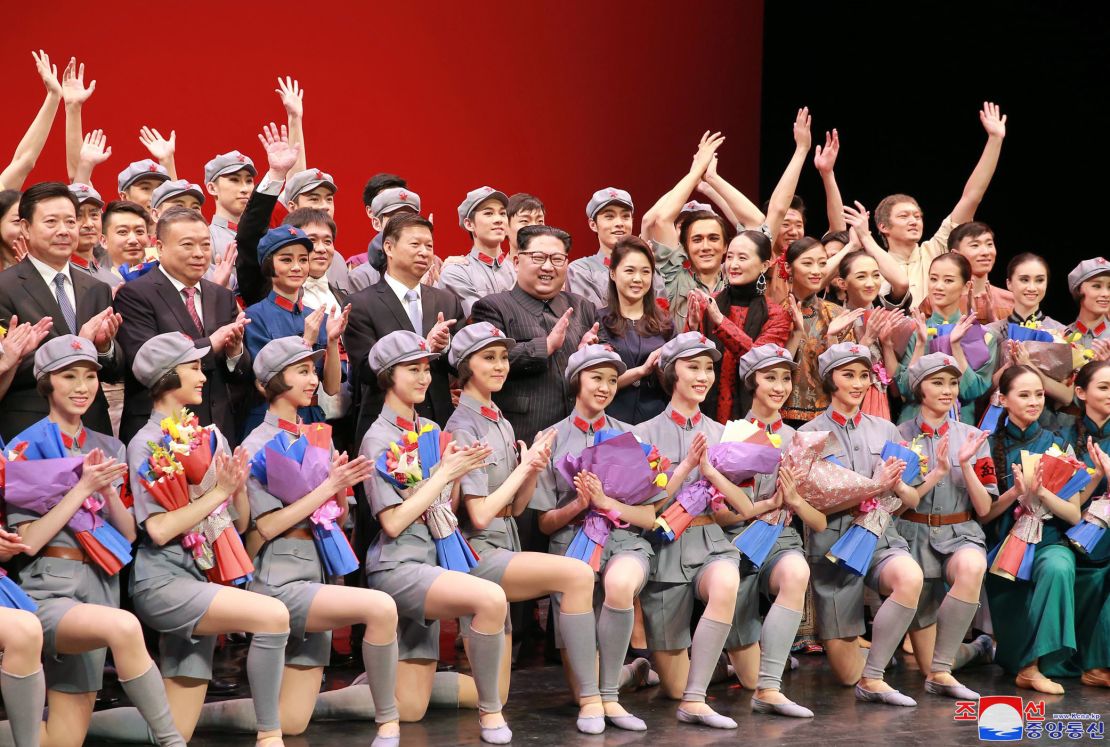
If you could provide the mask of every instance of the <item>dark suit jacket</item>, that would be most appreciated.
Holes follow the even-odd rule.
[[[28,258],[0,273],[0,324],[8,327],[13,314],[17,315],[20,322],[36,322],[46,316],[53,317],[53,328],[46,339],[66,334],[77,334],[78,330],[68,329],[52,289],[48,287]],[[48,403],[36,390],[36,382],[33,376],[33,353],[23,358],[8,391],[0,403],[0,433],[6,441],[50,413]],[[78,327],[112,304],[112,292],[108,285],[81,271],[71,269],[70,276],[74,287],[76,322]],[[107,402],[102,390],[98,390],[96,397],[83,419],[86,426],[101,433],[112,434]],[[102,381],[118,382],[124,369],[124,353],[117,339],[112,355],[98,358],[102,368],[98,375]]]
[[[376,375],[369,369],[368,352],[380,337],[398,330],[415,331],[403,306],[384,278],[378,283],[353,294],[346,300],[352,307],[343,340],[348,356],[349,376],[353,398],[352,411],[357,414],[355,436],[357,445],[380,412],[385,395],[377,388]],[[416,408],[418,413],[443,427],[453,411],[448,379],[451,371],[445,354],[431,362],[432,382],[424,402]],[[453,293],[421,284],[422,328],[419,333],[425,337],[436,322],[437,314],[442,311],[445,319],[463,320],[464,316],[461,305]]]
[[[186,309],[184,301],[169,279],[159,267],[141,277],[120,287],[115,300],[115,307],[124,318],[118,335],[128,362],[133,361],[140,347],[151,337],[168,332],[181,332],[194,339],[197,348],[211,345],[208,337],[219,328],[234,321],[239,311],[233,294],[227,289],[206,280],[201,280],[201,312],[205,330],[197,329]],[[202,425],[215,424],[232,444],[238,443],[235,413],[245,414],[246,403],[236,402],[229,391],[229,385],[249,381],[252,377],[250,354],[244,351],[234,371],[228,371],[226,356],[211,352],[202,359],[202,368],[206,376],[203,402],[194,409]],[[152,405],[148,392],[133,376],[129,367],[125,378],[126,394],[119,438],[127,443],[149,418]]]
[[[267,231],[278,197],[264,194],[254,190],[239,222],[236,237],[237,251],[236,272],[239,294],[246,306],[250,306],[264,299],[268,294],[271,288],[270,280],[262,275],[257,252],[258,243]]]
[[[596,322],[596,308],[579,295],[563,291],[549,302],[557,320],[569,307],[574,309],[562,347],[549,357],[547,350],[549,326],[544,324],[542,301],[528,294],[517,286],[509,291],[494,294],[478,300],[471,309],[471,323],[489,322],[517,342],[510,352],[510,373],[502,390],[494,395],[494,400],[512,424],[516,437],[530,444],[539,430],[549,427],[570,414],[573,403],[564,378],[569,356],[575,352],[583,335]]]

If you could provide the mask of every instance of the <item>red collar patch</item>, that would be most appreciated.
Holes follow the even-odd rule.
[[[857,412],[850,420],[836,410],[830,410],[830,418],[838,425],[845,427],[850,423],[854,429],[859,426],[862,419],[862,411]]]
[[[572,421],[575,427],[584,433],[587,433],[591,431],[596,432],[604,428],[606,423],[605,416],[600,417],[592,423],[589,422],[579,416],[576,415]]]
[[[773,433],[779,431],[784,423],[781,418],[771,423],[766,423],[759,420],[753,416],[748,420],[769,433]]]
[[[673,422],[684,429],[688,429],[692,428],[700,423],[702,418],[702,413],[700,412],[696,413],[692,418],[687,418],[677,411],[672,409],[670,412],[669,416]]]
[[[279,418],[277,424],[280,429],[295,436],[300,436],[300,431],[299,424],[282,419]]]
[[[303,312],[303,304],[301,300],[295,302],[288,299],[283,296],[275,294],[274,303],[280,308],[289,312],[294,312],[299,313]]]
[[[934,428],[929,424],[923,421],[921,423],[921,430],[923,434],[931,438],[945,435],[949,430],[949,423],[947,420],[938,427],[940,428]]]
[[[63,444],[67,450],[73,451],[75,444],[78,449],[83,448],[85,444],[87,436],[86,429],[82,428],[77,435],[76,438],[72,437],[65,433],[61,433]]]
[[[482,416],[493,422],[498,422],[501,416],[498,410],[487,406],[483,406],[478,410]]]

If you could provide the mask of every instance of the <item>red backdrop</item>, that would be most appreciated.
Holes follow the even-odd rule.
[[[116,174],[130,162],[147,156],[137,138],[141,125],[177,131],[179,176],[201,182],[203,163],[218,152],[239,148],[265,170],[264,154],[255,136],[264,122],[285,120],[274,78],[293,74],[305,90],[305,131],[309,166],[331,172],[337,179],[338,244],[347,255],[364,249],[371,230],[360,200],[366,179],[378,170],[402,174],[436,217],[438,255],[464,252],[469,239],[457,225],[456,207],[468,190],[486,183],[507,192],[531,191],[547,203],[548,221],[573,233],[576,255],[596,248],[583,210],[591,192],[607,185],[630,189],[640,214],[683,174],[703,129],[722,129],[729,138],[721,152],[721,173],[743,189],[755,192],[758,163],[762,1],[758,0],[702,0],[678,5],[627,1],[539,3],[496,0],[473,6],[394,3],[200,2],[182,6],[56,2],[21,9],[0,31],[6,105],[0,128],[0,158],[6,159],[40,105],[43,92],[29,50],[42,47],[61,68],[71,55],[86,63],[86,80],[97,79],[97,90],[84,109],[84,129],[104,128],[114,156],[96,171],[94,184],[105,196],[114,195]],[[29,181],[65,178],[62,110],[58,113],[50,139]]]

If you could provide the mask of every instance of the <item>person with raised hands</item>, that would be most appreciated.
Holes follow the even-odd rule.
[[[922,211],[915,198],[901,193],[885,196],[875,207],[875,223],[889,252],[906,273],[913,307],[919,305],[928,295],[928,278],[932,260],[948,249],[948,237],[956,226],[973,220],[977,209],[987,190],[996,168],[1006,130],[1007,118],[994,103],[985,101],[978,117],[988,137],[981,156],[963,189],[960,199],[931,238],[922,243],[924,218]]]
[[[645,213],[641,222],[641,237],[650,242],[658,272],[663,279],[668,309],[677,329],[681,331],[685,327],[689,291],[699,290],[712,295],[724,290],[726,282],[721,269],[726,247],[735,233],[735,221],[727,221],[711,210],[702,209],[688,201],[694,189],[716,177],[717,151],[726,139],[719,133],[711,134],[707,131],[703,135],[689,171],[670,191],[665,194]],[[758,209],[744,198],[745,206],[751,210],[744,217],[759,224],[764,217]]]
[[[257,717],[257,747],[282,746],[279,698],[291,616],[285,606],[277,599],[213,581],[198,563],[203,556],[216,557],[211,572],[222,579],[229,568],[237,574],[250,570],[223,553],[233,550],[250,518],[246,482],[250,469],[249,454],[241,447],[232,452],[225,435],[215,426],[201,427],[189,413],[203,402],[206,377],[201,365],[210,347],[200,347],[179,331],[151,335],[135,354],[132,367],[137,382],[149,391],[152,407],[150,417],[129,442],[127,453],[135,518],[141,531],[130,583],[135,612],[145,624],[162,634],[160,640],[162,669],[176,726],[186,739],[191,738],[212,673],[212,657],[217,635],[233,632],[253,632],[246,668]],[[198,460],[187,471],[180,467],[188,492],[184,503],[165,492],[166,476],[174,474],[173,460],[186,458],[153,451],[165,438],[188,443],[183,453]],[[210,460],[206,465],[203,458],[211,443]]]
[[[420,721],[434,696],[436,662],[439,657],[439,620],[462,617],[473,679],[452,678],[458,704],[478,704],[481,740],[496,744],[508,744],[512,737],[503,715],[499,683],[507,604],[505,591],[494,582],[457,570],[449,570],[437,564],[437,548],[429,525],[433,520],[440,529],[451,524],[452,506],[459,493],[462,478],[486,466],[492,452],[489,446],[448,443],[443,449],[437,468],[423,479],[397,481],[388,470],[391,446],[436,424],[419,416],[415,406],[427,395],[432,378],[430,361],[439,356],[422,336],[408,330],[397,330],[382,336],[368,352],[367,363],[385,397],[383,406],[362,440],[359,453],[376,467],[364,484],[370,510],[382,528],[366,553],[365,569],[368,587],[390,594],[396,603],[399,617],[398,707],[401,721]],[[380,460],[385,461],[387,470],[377,469]]]
[[[32,53],[36,66],[36,70],[46,87],[46,95],[43,103],[24,136],[17,146],[11,162],[0,171],[0,190],[20,190],[33,169],[44,146],[63,95],[62,86],[58,79],[57,66],[52,64],[48,54],[42,50]]]
[[[929,297],[932,313],[927,317],[921,308],[913,310],[915,330],[911,335],[893,378],[905,404],[898,419],[903,423],[914,419],[920,404],[914,401],[914,389],[910,384],[909,367],[929,351],[933,338],[938,337],[939,325],[951,325],[949,336],[952,354],[961,373],[958,399],[954,404],[958,411],[958,419],[970,425],[975,423],[975,401],[989,392],[996,364],[997,340],[990,332],[982,332],[978,339],[968,336],[973,327],[979,327],[975,314],[965,314],[960,311],[960,299],[968,295],[972,286],[970,265],[965,257],[951,251],[937,257],[931,262],[929,272]],[[893,336],[883,337],[883,344],[893,349]]]
[[[246,404],[233,397],[231,386],[249,383],[251,379],[250,355],[244,350],[244,331],[250,320],[239,311],[232,291],[204,278],[211,265],[211,236],[204,218],[195,210],[176,206],[167,209],[158,220],[155,243],[159,256],[159,265],[144,275],[121,286],[116,295],[115,303],[123,317],[119,338],[128,361],[132,362],[145,342],[156,335],[171,332],[182,334],[207,351],[200,364],[204,371],[204,395],[197,404],[196,413],[202,425],[215,424],[230,438],[237,439],[237,424],[246,416]],[[126,394],[120,430],[121,439],[128,440],[147,422],[151,409],[149,396],[134,374],[134,365],[125,380]]]
[[[41,343],[49,335],[54,321],[49,317],[44,317],[34,324],[28,322],[20,323],[18,317],[14,315],[9,322],[10,328],[0,331],[0,400],[7,391],[23,358],[34,353]],[[0,438],[0,447],[3,442]]]
[[[57,744],[83,740],[92,713],[95,693],[101,690],[106,648],[111,648],[122,686],[159,745],[186,745],[173,720],[159,670],[147,652],[138,620],[131,613],[119,609],[119,572],[122,562],[130,562],[130,545],[136,538],[135,521],[123,500],[127,468],[123,443],[113,437],[85,427],[81,419],[92,403],[101,367],[95,346],[87,339],[63,334],[42,345],[34,355],[34,372],[38,389],[50,405],[49,415],[11,439],[9,455],[20,454],[19,462],[38,470],[19,479],[15,463],[9,463],[5,497],[9,521],[16,527],[34,560],[21,574],[24,590],[35,601],[44,636],[49,713],[42,732],[43,744]],[[52,489],[36,483],[33,474],[52,475],[52,461],[69,457],[84,458],[80,478],[69,490],[55,495],[41,496]],[[105,531],[126,547],[126,557],[119,557],[120,550],[106,550]],[[89,530],[97,522],[108,526]]]
[[[822,287],[833,284],[841,294],[845,293],[844,283],[838,283],[836,279],[838,275],[842,278],[841,263],[848,255],[863,251],[877,267],[875,271],[869,270],[871,262],[865,262],[860,272],[866,270],[869,276],[877,276],[879,284],[872,296],[869,289],[867,295],[871,296],[865,303],[844,303],[849,310],[872,307],[877,303],[887,308],[899,308],[908,309],[911,301],[908,282],[905,272],[898,262],[875,241],[870,229],[870,214],[862,204],[856,201],[853,206],[842,206],[843,221],[847,226],[848,240],[829,256]],[[822,241],[828,253],[830,246],[827,234]]]
[[[951,418],[951,409],[958,396],[960,371],[952,354],[931,353],[916,360],[909,368],[909,382],[921,407],[916,417],[898,426],[903,442],[916,445],[928,469],[916,490],[919,502],[899,515],[894,523],[899,534],[906,539],[912,556],[921,567],[925,581],[909,634],[919,668],[926,675],[925,692],[961,700],[977,700],[979,695],[959,683],[951,674],[962,642],[978,609],[986,567],[986,539],[978,519],[987,514],[998,495],[997,478],[987,442],[988,433]]]
[[[19,264],[0,273],[0,325],[6,325],[13,315],[31,324],[49,316],[53,322],[49,337],[72,333],[92,341],[97,348],[103,381],[118,381],[124,371],[124,352],[115,340],[122,318],[113,308],[112,292],[108,286],[85,273],[73,269],[69,259],[78,246],[77,199],[65,185],[58,182],[44,182],[32,186],[22,194],[19,205],[21,231],[26,240],[29,253]],[[9,438],[46,416],[48,406],[36,390],[32,360],[24,358],[0,406],[0,436]],[[87,425],[102,433],[113,432],[107,402],[102,392],[97,392],[86,416]]]
[[[247,308],[244,313],[251,323],[245,330],[244,343],[252,361],[269,342],[291,336],[301,338],[314,350],[326,353],[326,357],[316,359],[319,364],[319,390],[310,403],[297,414],[306,423],[316,423],[337,417],[342,414],[339,398],[342,374],[339,341],[346,327],[350,306],[332,314],[323,308],[311,309],[303,303],[303,285],[308,277],[312,242],[303,230],[292,226],[282,226],[268,231],[259,244],[258,252],[263,275],[271,280],[272,289],[265,299]],[[249,433],[263,421],[267,407],[264,392],[260,392],[265,400],[254,405],[247,416],[245,432]]]
[[[790,277],[785,265],[785,253],[790,244],[805,235],[805,205],[795,193],[802,169],[809,154],[809,149],[812,144],[811,123],[812,119],[807,106],[798,110],[792,127],[795,150],[766,205],[764,224],[757,227],[772,239],[772,271],[768,273],[766,294],[771,302],[778,304],[785,302],[790,290]]]
[[[916,614],[923,581],[922,570],[909,554],[906,542],[895,530],[892,522],[887,521],[861,576],[827,559],[827,554],[852,525],[856,517],[855,506],[828,514],[826,531],[810,533],[804,545],[811,569],[811,585],[817,622],[817,632],[836,680],[845,686],[855,686],[855,697],[861,701],[913,707],[917,702],[884,682],[884,672]],[[913,507],[919,501],[915,489],[901,480],[906,465],[894,457],[884,460],[881,456],[886,441],[900,442],[901,436],[892,423],[860,411],[873,374],[869,349],[856,343],[846,342],[832,345],[818,358],[818,374],[831,401],[827,410],[799,428],[799,432],[824,431],[832,433],[829,444],[839,465],[879,482],[880,492],[865,503],[879,502],[869,510],[889,512],[891,502]],[[859,638],[865,631],[864,605],[865,586],[886,597],[874,618],[870,650],[865,661],[860,657]]]
[[[826,530],[826,517],[803,500],[797,492],[795,474],[780,466],[771,474],[756,475],[752,484],[744,485],[752,504],[751,510],[741,513],[725,505],[715,511],[714,518],[742,553],[740,583],[732,627],[724,646],[742,687],[753,690],[752,711],[803,719],[814,717],[812,711],[791,701],[782,692],[782,678],[801,619],[810,572],[803,550],[798,523],[817,533]],[[782,420],[781,410],[787,401],[798,367],[785,347],[769,344],[754,348],[740,358],[739,373],[744,385],[752,391],[752,406],[745,419],[764,430],[770,442],[785,453],[789,448],[796,430]],[[753,520],[783,526],[777,538],[758,565],[746,555],[735,540],[753,525]],[[760,594],[774,600],[761,625],[759,620]]]

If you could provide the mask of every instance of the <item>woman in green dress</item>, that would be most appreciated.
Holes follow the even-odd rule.
[[[1021,473],[1022,451],[1041,455],[1061,440],[1057,433],[1044,429],[1038,421],[1045,404],[1044,386],[1035,368],[1019,365],[1009,367],[999,380],[1000,400],[1006,416],[991,437],[993,461],[1002,493],[983,520],[990,548],[1004,540],[1015,522],[1017,512],[1034,510],[1044,517],[1042,537],[1036,545],[1031,579],[1012,581],[988,572],[986,586],[997,643],[996,662],[1016,676],[1016,686],[1049,694],[1062,694],[1063,687],[1046,676],[1045,671],[1052,671],[1075,654],[1076,555],[1066,544],[1064,533],[1080,519],[1080,505],[1104,477],[1099,464],[1089,488],[1065,501],[1041,486],[1041,470],[1028,478]]]

